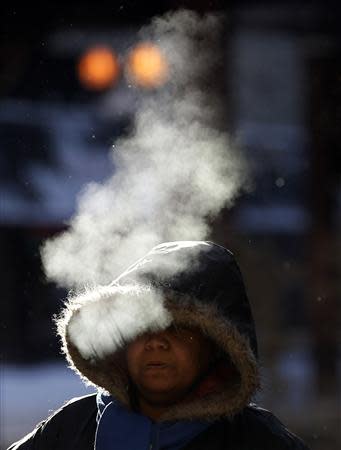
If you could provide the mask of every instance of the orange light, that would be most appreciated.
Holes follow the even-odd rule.
[[[166,82],[168,71],[168,66],[165,58],[159,49],[159,48],[152,44],[148,43],[142,43],[133,48],[128,56],[127,65],[128,76],[132,81],[134,83],[146,88],[152,88],[160,86]]]
[[[111,86],[118,81],[119,73],[119,68],[120,70],[118,59],[112,50],[106,47],[95,47],[86,51],[86,52],[80,59],[78,65],[78,76],[81,82],[87,89],[96,90],[102,90]]]

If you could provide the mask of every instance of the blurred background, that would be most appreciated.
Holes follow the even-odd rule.
[[[30,431],[38,421],[71,397],[91,392],[66,366],[52,325],[52,316],[60,310],[66,291],[45,279],[39,252],[42,242],[64,230],[75,211],[77,195],[87,182],[105,180],[116,170],[109,152],[116,139],[129,134],[139,100],[153,89],[162,89],[157,46],[147,52],[136,32],[154,16],[183,6],[202,13],[220,10],[227,16],[224,43],[226,129],[237,141],[251,168],[253,185],[240,196],[232,208],[224,209],[212,223],[210,239],[229,248],[235,253],[244,274],[258,329],[263,389],[257,400],[272,411],[295,433],[301,436],[313,450],[335,450],[340,447],[341,365],[340,361],[341,157],[341,16],[336,2],[293,2],[198,1],[110,2],[107,6],[83,2],[2,8],[0,53],[2,57],[0,77],[0,276],[2,291],[1,338],[2,342],[1,389],[1,449]],[[132,75],[135,83],[133,89],[130,80]]]

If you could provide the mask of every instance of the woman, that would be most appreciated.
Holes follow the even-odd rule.
[[[200,450],[263,450],[306,449],[302,441],[292,434],[269,412],[250,403],[259,386],[256,336],[250,307],[239,268],[231,252],[211,242],[194,241],[180,241],[161,244],[131,266],[109,286],[96,288],[70,300],[58,320],[58,330],[63,342],[63,348],[70,365],[86,382],[97,386],[99,393],[72,400],[41,424],[30,434],[11,446],[10,450],[71,449],[122,450],[175,449]]]

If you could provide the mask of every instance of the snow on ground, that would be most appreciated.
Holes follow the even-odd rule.
[[[19,439],[32,430],[38,422],[47,417],[51,412],[58,408],[67,400],[73,397],[88,394],[95,390],[92,388],[87,388],[75,374],[62,362],[51,363],[27,366],[2,365],[0,375],[0,393],[1,397],[0,410],[0,444],[1,450],[5,449],[9,444]]]

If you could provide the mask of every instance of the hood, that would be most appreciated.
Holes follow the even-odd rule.
[[[189,419],[214,419],[225,416],[231,417],[247,406],[259,385],[257,362],[257,344],[254,323],[241,272],[232,253],[223,247],[207,241],[179,241],[159,244],[126,270],[108,286],[98,286],[79,295],[70,297],[57,321],[58,331],[63,343],[63,349],[72,369],[76,371],[87,384],[92,384],[108,392],[129,408],[130,404],[128,375],[119,363],[126,344],[145,332],[163,330],[173,324],[198,328],[215,343],[220,350],[221,358],[201,382],[191,400],[172,406],[162,420]]]

